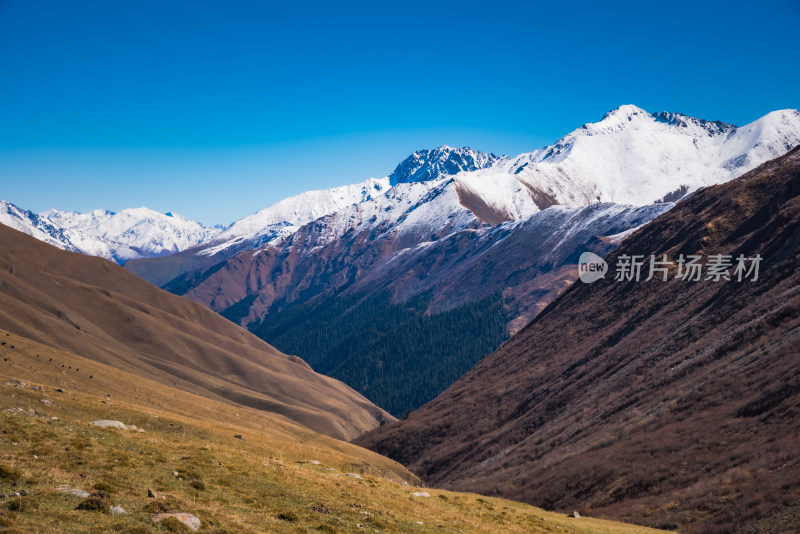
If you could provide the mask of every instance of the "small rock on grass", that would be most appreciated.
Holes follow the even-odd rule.
[[[411,495],[418,497],[430,497],[430,494],[427,492],[415,492]]]
[[[82,498],[86,498],[89,497],[89,493],[83,490],[71,487],[66,485],[58,486],[58,491],[62,493],[71,495]]]
[[[353,473],[346,473],[346,476],[356,479],[360,479],[359,480],[363,479],[359,474]]]
[[[195,531],[199,530],[201,524],[201,520],[192,514],[182,513],[166,513],[162,514],[157,514],[153,516],[152,520],[157,523],[169,517],[173,517],[192,530]]]
[[[110,507],[110,513],[114,515],[122,515],[127,513],[125,509],[120,506],[116,505],[114,505]]]
[[[123,430],[130,430],[139,432],[143,433],[145,431],[133,425],[127,425],[119,421],[113,420],[97,420],[89,422],[91,425],[96,426],[103,428],[111,428]]]

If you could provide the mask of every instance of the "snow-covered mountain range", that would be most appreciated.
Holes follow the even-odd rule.
[[[0,205],[0,221],[64,249],[102,256],[122,263],[132,259],[178,255],[173,259],[142,265],[133,260],[130,269],[160,285],[183,273],[200,271],[241,252],[279,245],[304,226],[324,218],[326,229],[310,247],[320,246],[347,233],[370,228],[379,233],[404,234],[403,242],[418,243],[436,233],[524,219],[553,205],[574,207],[606,202],[639,206],[658,201],[675,201],[699,188],[729,180],[785,152],[800,142],[800,113],[796,110],[778,110],[742,127],[665,112],[651,113],[629,104],[606,113],[599,122],[585,124],[552,145],[514,157],[499,156],[466,148],[441,147],[412,153],[386,177],[320,191],[310,191],[279,202],[224,229],[206,227],[176,215],[165,215],[141,208],[112,213],[100,210],[84,214],[52,210],[36,215],[5,202]]]
[[[96,210],[86,213],[70,211],[51,210],[38,214],[20,208],[6,201],[0,201],[0,222],[62,249],[106,258],[122,264],[131,259],[159,257],[181,251],[216,236],[223,230],[219,227],[209,228],[176,214],[161,214],[147,208],[126,209],[116,213],[105,210]]]

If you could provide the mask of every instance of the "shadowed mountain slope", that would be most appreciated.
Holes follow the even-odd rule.
[[[60,250],[0,224],[0,323],[6,330],[52,347],[66,350],[135,374],[206,396],[278,413],[321,433],[340,438],[352,438],[391,417],[344,384],[316,373],[301,359],[283,354],[250,333],[201,305],[159,289],[106,260]]]
[[[433,485],[523,500],[541,506],[611,516],[650,525],[678,527],[689,532],[795,531],[800,515],[800,465],[796,453],[800,444],[800,192],[800,149],[795,149],[731,182],[706,188],[630,236],[607,259],[611,273],[591,285],[576,283],[518,334],[476,366],[448,390],[404,420],[365,435],[356,442],[398,460]],[[658,277],[645,283],[650,254],[675,260],[681,255],[702,255],[705,264],[713,254],[763,258],[757,280],[691,282],[675,278],[678,265],[671,265],[667,282]],[[614,281],[614,269],[622,254],[646,257],[642,281]]]

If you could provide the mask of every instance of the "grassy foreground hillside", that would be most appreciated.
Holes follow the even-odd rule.
[[[56,533],[83,532],[179,532],[186,528],[176,521],[152,522],[153,513],[164,511],[191,513],[202,520],[200,532],[553,532],[594,533],[656,532],[647,528],[547,512],[521,503],[475,495],[413,487],[419,481],[399,464],[361,448],[317,434],[274,414],[233,406],[160,384],[69,353],[57,350],[0,330],[0,429],[0,494],[0,531]],[[143,430],[104,429],[88,424],[96,419],[113,419]],[[66,487],[96,494],[95,500],[65,493]],[[126,514],[111,514],[101,509],[109,505],[122,506]],[[76,509],[86,502],[100,511]],[[27,496],[8,496],[23,489]],[[429,497],[412,495],[424,491]]]

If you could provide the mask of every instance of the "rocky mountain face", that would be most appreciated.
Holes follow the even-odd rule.
[[[176,293],[202,303],[260,334],[286,352],[300,354],[316,368],[346,381],[398,416],[430,399],[527,322],[576,279],[575,265],[581,249],[606,254],[631,230],[647,222],[699,188],[726,181],[800,143],[800,112],[789,110],[775,112],[742,127],[669,113],[651,114],[634,106],[623,106],[606,114],[600,122],[584,125],[549,147],[513,158],[448,147],[419,151],[400,163],[389,177],[352,186],[348,194],[317,192],[320,198],[339,198],[340,202],[309,204],[323,206],[306,217],[290,218],[284,213],[300,213],[309,202],[302,196],[267,209],[250,224],[237,224],[207,244],[164,258],[128,262],[126,267]],[[367,347],[360,339],[323,332],[322,320],[310,320],[302,332],[296,328],[300,316],[319,319],[336,308],[341,316],[367,323],[353,329],[367,333],[370,320],[366,310],[374,310],[379,295],[382,320],[388,323],[413,314],[419,332],[416,352],[405,358],[415,381],[431,380],[430,387],[396,397],[384,352],[405,335],[394,325],[370,333],[379,345]],[[444,341],[456,326],[481,334],[470,342],[475,351]],[[441,337],[432,334],[435,315],[450,312],[449,325],[436,324]],[[498,317],[506,327],[499,331],[493,326]],[[480,312],[474,305],[488,298]],[[486,315],[500,308],[502,315]]]
[[[506,156],[498,156],[473,150],[468,147],[460,148],[452,148],[445,145],[432,150],[423,149],[414,153],[400,163],[389,176],[391,185],[413,182],[423,182],[440,178],[444,176],[453,176],[461,172],[471,172],[496,166],[509,160]]]
[[[23,232],[44,242],[62,249],[105,258],[122,264],[131,259],[158,257],[175,253],[207,240],[220,233],[221,228],[209,228],[176,214],[161,214],[145,208],[128,209],[115,213],[105,210],[96,210],[83,214],[71,211],[49,210],[40,214],[35,214],[5,201],[0,201],[0,223]]]
[[[0,224],[0,323],[4,330],[59,350],[64,350],[136,375],[201,396],[275,413],[321,433],[341,439],[350,439],[392,417],[341,382],[315,373],[302,359],[282,353],[255,336],[198,303],[170,294],[138,278],[121,267],[103,259],[60,250],[6,226]]]
[[[501,348],[483,360],[437,398],[402,420],[361,437],[356,442],[402,462],[432,485],[522,500],[549,508],[622,518],[634,522],[691,532],[793,531],[800,515],[800,464],[796,460],[800,406],[800,336],[800,147],[728,183],[704,188],[631,235],[606,257],[610,272],[592,284],[577,282]],[[699,281],[692,281],[680,260],[697,255],[703,268]],[[642,276],[637,282],[624,267],[634,256],[643,258]],[[661,261],[668,261],[646,282],[651,256]],[[737,272],[740,256],[745,269]],[[757,277],[753,259],[759,258]]]

